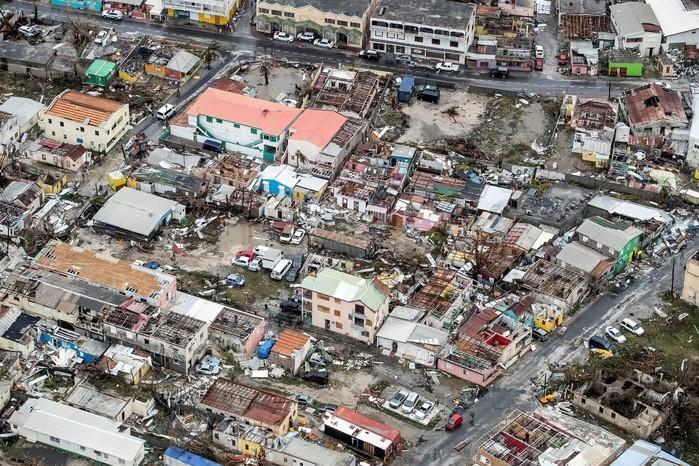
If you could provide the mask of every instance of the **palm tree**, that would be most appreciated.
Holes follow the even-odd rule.
[[[261,66],[261,71],[264,77],[265,81],[265,85],[269,85],[269,66],[266,59],[266,55],[265,58],[262,63]]]
[[[206,63],[207,69],[211,69],[211,63],[221,51],[221,45],[216,40],[212,40],[208,45],[204,52],[202,57]]]
[[[301,164],[306,165],[308,162],[308,158],[299,150],[297,150],[295,154],[296,162],[296,167],[298,168]]]

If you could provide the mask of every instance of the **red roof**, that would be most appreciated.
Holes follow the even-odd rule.
[[[672,124],[687,124],[688,120],[684,110],[682,102],[679,95],[674,91],[653,83],[626,91],[624,98],[624,102],[627,108],[630,120],[633,125],[640,125],[649,124],[660,120],[664,120]]]
[[[208,116],[258,129],[267,134],[278,135],[285,131],[297,117],[301,111],[295,108],[268,101],[213,88],[209,88],[196,99],[196,100],[186,111],[189,116]]]
[[[326,110],[306,109],[296,120],[292,126],[292,133],[289,139],[299,141],[307,141],[313,144],[322,150],[328,145],[347,120],[347,118],[334,111]]]
[[[400,431],[388,425],[382,423],[371,418],[342,406],[339,406],[335,412],[335,416],[357,426],[363,429],[374,433],[390,440],[394,446],[400,442]]]

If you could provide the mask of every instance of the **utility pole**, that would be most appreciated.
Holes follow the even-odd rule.
[[[675,280],[675,267],[676,257],[673,257],[672,263],[671,280],[671,295],[673,299],[675,296],[674,290]]]

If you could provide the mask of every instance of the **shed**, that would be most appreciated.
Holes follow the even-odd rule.
[[[100,59],[95,59],[85,72],[85,79],[87,83],[102,87],[106,86],[117,69],[117,64],[112,62]]]
[[[610,76],[631,77],[642,77],[643,73],[643,61],[638,53],[630,51],[616,51],[611,53],[608,60],[608,73]]]
[[[309,245],[313,246],[317,246],[340,253],[346,254],[350,256],[362,258],[369,258],[374,254],[375,246],[372,241],[363,240],[353,236],[344,235],[340,233],[318,228],[313,228],[309,233]]]

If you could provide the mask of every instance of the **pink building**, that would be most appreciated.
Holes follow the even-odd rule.
[[[496,379],[503,369],[507,368],[516,362],[520,356],[529,350],[531,339],[531,329],[501,312],[488,308],[483,310],[477,310],[462,326],[459,330],[459,335],[455,343],[444,348],[440,354],[437,363],[437,368],[460,378],[481,386],[486,386]]]
[[[367,280],[332,269],[322,269],[316,276],[309,275],[302,282],[300,286],[303,290],[302,312],[304,316],[311,314],[313,326],[350,337],[370,344],[374,344],[376,333],[388,315],[389,295],[385,286],[378,280]]]
[[[83,146],[63,143],[44,138],[35,143],[30,144],[25,153],[28,158],[32,160],[75,172],[82,168],[85,164],[91,162],[91,152],[85,149]]]

